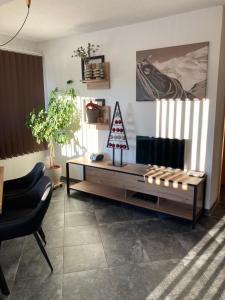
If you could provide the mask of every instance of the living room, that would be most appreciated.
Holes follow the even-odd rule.
[[[10,141],[10,135],[17,123],[9,124],[18,101],[18,111],[28,108],[21,100],[31,95],[29,84],[36,85],[34,71],[23,88],[23,93],[13,95],[13,106],[8,105],[13,89],[18,89],[16,76],[12,78],[5,76],[10,73],[7,61],[0,72],[1,84],[0,101],[5,116],[10,108],[10,118],[1,118],[0,164],[4,169],[3,180],[7,182],[28,174],[37,162],[43,162],[48,170],[51,165],[51,155],[56,164],[61,166],[60,181],[56,182],[43,224],[46,241],[46,252],[53,268],[52,273],[31,235],[12,238],[2,237],[0,263],[10,294],[9,299],[210,299],[223,299],[225,292],[223,287],[225,206],[223,202],[222,174],[224,130],[225,20],[224,1],[152,1],[111,1],[106,3],[100,0],[94,3],[90,1],[34,1],[0,1],[0,44],[4,44],[16,34],[26,16],[28,3],[28,17],[17,37],[0,48],[2,66],[11,54],[37,58],[42,68],[41,100],[47,109],[56,87],[58,99],[63,98],[67,90],[76,92],[75,102],[78,113],[75,136],[66,140],[59,138],[52,153],[48,148],[49,140],[25,150],[12,149],[6,146],[16,144],[17,139]],[[89,120],[88,107],[97,107],[101,112],[95,122]],[[104,78],[88,78],[90,68],[102,69]],[[5,226],[4,203],[7,199],[7,183],[3,187],[2,219],[0,226]],[[161,162],[151,154],[156,144],[159,152],[164,154]],[[25,119],[20,125],[35,136],[34,123],[27,127]],[[121,148],[122,142],[111,142],[118,128],[116,140],[122,139],[125,148]],[[176,205],[167,205],[164,199],[175,200]],[[90,155],[97,154],[100,161],[91,161]],[[36,106],[27,109],[27,118]],[[84,186],[84,182],[90,180],[92,184]],[[87,53],[86,57],[80,52],[81,48]],[[170,159],[165,155],[172,152]]]

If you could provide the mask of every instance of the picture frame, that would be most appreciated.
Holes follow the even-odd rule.
[[[98,56],[94,56],[89,58],[89,62],[94,63],[104,63],[105,61],[105,59],[104,55],[100,55]],[[85,80],[84,73],[85,59],[81,59],[81,66],[82,76],[82,80]]]
[[[201,42],[199,43],[195,43],[154,49],[142,50],[136,52],[136,101],[154,101],[158,99],[179,99],[183,100],[188,99],[192,100],[196,98],[203,99],[206,97],[208,66],[209,42]]]
[[[105,99],[94,99],[94,103],[95,102],[100,106],[105,106]]]

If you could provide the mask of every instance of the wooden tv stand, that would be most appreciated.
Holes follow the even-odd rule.
[[[70,160],[66,163],[67,189],[67,194],[70,195],[70,190],[75,190],[100,196],[118,201],[128,203],[140,207],[180,217],[191,221],[194,229],[197,220],[203,211],[204,203],[205,187],[206,177],[198,178],[187,176],[184,171],[171,169],[166,169],[162,173],[160,168],[150,170],[146,165],[134,164],[128,164],[123,167],[112,166],[110,161],[93,162],[89,159],[85,157],[81,157],[76,159]],[[83,181],[73,184],[70,183],[70,164],[80,165],[83,166]],[[157,197],[156,202],[148,200],[144,197],[139,196],[143,194],[152,195]],[[171,173],[165,172],[169,170]]]

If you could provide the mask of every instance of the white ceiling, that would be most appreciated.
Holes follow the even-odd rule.
[[[144,21],[149,19],[158,18],[188,11],[219,5],[225,5],[225,0],[32,0],[30,16],[25,26],[20,34],[20,38],[36,41],[41,41],[61,37],[75,33],[81,33],[94,31],[112,27]],[[15,32],[23,21],[26,14],[25,0],[0,0],[0,34],[11,35]]]

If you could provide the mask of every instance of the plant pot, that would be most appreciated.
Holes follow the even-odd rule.
[[[45,174],[46,176],[50,177],[51,180],[54,187],[58,185],[60,185],[60,180],[62,173],[62,167],[60,165],[56,165],[52,167],[46,169]]]
[[[87,109],[86,112],[87,112],[87,116],[88,122],[89,124],[96,123],[97,123],[97,120],[99,116],[100,112],[98,109]]]

